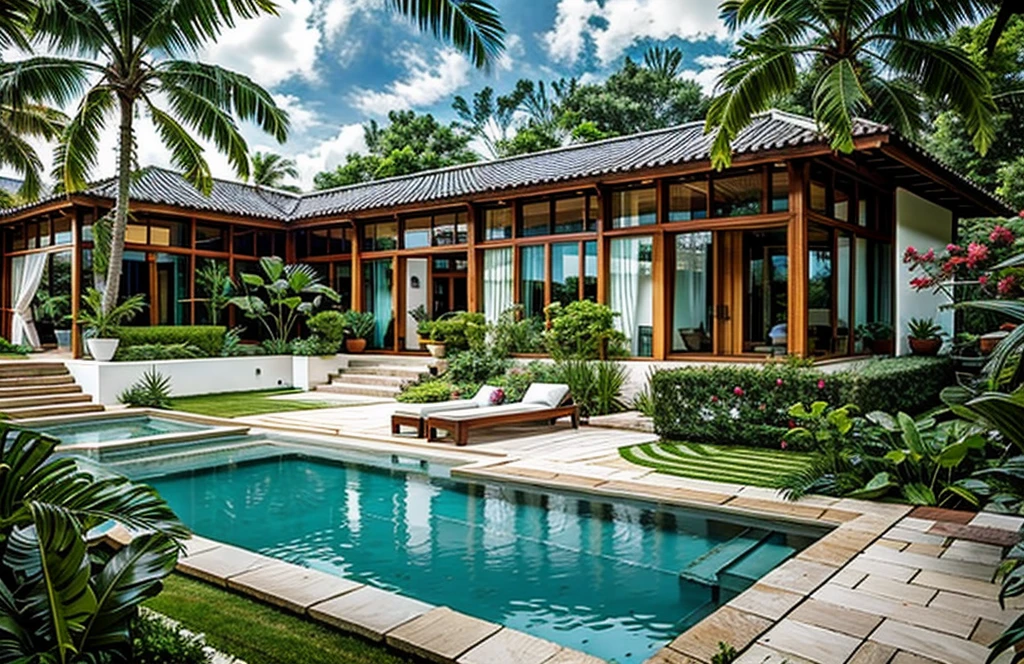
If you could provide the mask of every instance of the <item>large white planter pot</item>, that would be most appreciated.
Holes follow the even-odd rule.
[[[106,362],[112,360],[119,345],[119,339],[94,338],[87,340],[87,345],[90,353],[96,361]]]

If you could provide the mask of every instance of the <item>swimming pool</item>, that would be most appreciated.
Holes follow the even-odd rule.
[[[147,415],[114,418],[104,417],[50,425],[32,425],[32,429],[59,439],[64,445],[87,445],[177,433],[196,432],[212,428],[207,425]]]
[[[471,614],[622,664],[641,661],[822,533],[771,530],[772,526],[719,521],[698,513],[568,494],[525,491],[510,486],[468,484],[408,470],[390,470],[277,450],[274,456],[147,479],[197,534]]]

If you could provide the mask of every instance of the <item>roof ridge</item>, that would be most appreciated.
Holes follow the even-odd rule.
[[[236,180],[232,180],[215,176],[211,176],[211,181],[239,186],[251,189],[255,191],[269,191],[289,198],[300,199],[306,194],[303,193],[297,194],[293,192],[269,186],[253,184]],[[181,177],[184,177],[182,173],[166,167],[157,165],[147,165],[139,169],[140,172],[146,170],[154,170]],[[116,176],[105,179],[99,182],[116,179]]]

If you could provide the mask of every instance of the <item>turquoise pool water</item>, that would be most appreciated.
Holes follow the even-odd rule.
[[[210,428],[204,425],[189,423],[177,420],[146,416],[134,416],[121,418],[105,418],[51,426],[33,427],[37,431],[56,437],[64,444],[94,444],[174,433],[192,432]]]
[[[290,454],[149,479],[195,533],[286,560],[344,576],[499,623],[619,663],[640,662],[730,597],[730,589],[739,590],[811,540],[801,535],[766,532],[681,511],[658,511],[636,504],[583,500],[578,495],[526,492],[498,485],[469,485],[420,473],[392,471]],[[727,578],[734,567],[737,575],[730,583]]]

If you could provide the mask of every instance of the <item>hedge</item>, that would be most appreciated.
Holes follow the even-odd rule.
[[[220,356],[227,328],[223,326],[152,326],[148,327],[123,327],[118,330],[118,337],[121,341],[119,349],[135,346],[150,345],[167,345],[184,344],[197,347],[205,357],[213,357]]]
[[[774,364],[763,367],[742,367],[732,366],[689,368],[658,371],[652,376],[650,389],[654,407],[654,427],[665,438],[685,441],[777,447],[790,424],[788,409],[797,402],[825,401],[834,406],[852,404],[865,413],[877,410],[917,414],[937,403],[939,391],[952,382],[952,364],[947,358],[899,358],[876,360],[842,371],[827,373],[817,369]]]

